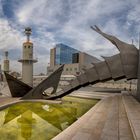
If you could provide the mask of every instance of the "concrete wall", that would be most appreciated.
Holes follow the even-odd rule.
[[[22,59],[27,59],[28,60],[33,59],[33,44],[31,42],[27,42],[23,44],[23,48]]]
[[[79,63],[75,63],[73,64],[65,64],[64,69],[62,74],[65,75],[77,75],[80,71],[79,67]],[[46,74],[50,74],[51,73],[57,69],[60,65],[56,65],[53,67],[49,66],[51,67],[47,67],[47,69],[48,73]]]
[[[3,68],[3,69],[5,72],[9,72],[9,60],[4,60],[3,65],[4,63]]]
[[[31,86],[32,86],[33,80],[33,63],[28,62],[30,61],[26,61],[22,63],[22,81]]]
[[[72,75],[70,74],[74,75],[79,74],[84,71],[83,70],[83,69],[87,69],[92,67],[93,65],[90,63],[95,63],[100,62],[100,60],[96,58],[95,57],[83,52],[80,52],[79,55],[79,63],[77,63],[65,64],[64,70],[62,74],[67,75]],[[57,69],[59,65],[55,65],[55,48],[54,48],[50,50],[50,66],[47,67],[47,74],[49,74]]]
[[[56,49],[54,48],[50,50],[50,67],[54,67],[55,65],[55,57]]]

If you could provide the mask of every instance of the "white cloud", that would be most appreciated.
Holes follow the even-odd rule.
[[[140,6],[140,1],[134,0],[136,1],[135,4],[133,2],[134,5],[130,11],[128,12],[127,19],[129,23],[129,24],[133,24],[133,21],[135,23],[135,27],[133,28],[137,28],[140,27],[140,23],[139,25],[140,21],[140,15],[139,17],[140,13],[140,11],[139,4]]]
[[[21,36],[20,32],[19,32],[15,29],[12,28],[6,19],[0,19],[0,48],[3,49],[11,49],[19,47],[21,44],[19,43],[23,41],[23,37]]]
[[[29,0],[25,1],[22,7],[19,7],[16,11],[15,9],[15,13],[20,23],[26,24],[30,24],[31,23],[37,26],[39,25],[53,27],[57,25],[55,24],[59,24],[59,19],[58,17],[62,15],[62,17],[64,17],[63,10],[62,12],[63,5],[62,0],[57,0],[53,1],[47,0],[36,0],[28,1]]]
[[[20,4],[13,9],[15,14],[14,16],[15,18],[12,22],[13,26],[10,25],[7,19],[1,19],[0,26],[0,46],[2,49],[17,48],[22,49],[18,46],[21,46],[24,39],[23,34],[19,32],[19,28],[14,25],[29,26],[33,26],[33,31],[36,35],[33,34],[32,39],[34,43],[34,47],[35,53],[39,60],[39,61],[35,66],[37,72],[46,71],[46,65],[49,61],[48,53],[50,48],[54,46],[58,42],[63,42],[79,50],[89,52],[92,56],[92,54],[97,56],[102,55],[112,55],[118,52],[116,48],[112,44],[96,33],[90,29],[90,25],[97,24],[104,31],[111,34],[115,35],[121,39],[130,43],[132,38],[134,34],[131,33],[132,30],[137,33],[140,26],[139,25],[140,18],[139,17],[140,13],[139,6],[140,3],[139,0],[124,0],[126,1],[118,0],[105,0],[107,1],[99,0],[45,0],[23,0]],[[104,51],[109,49],[112,51]],[[97,51],[101,49],[103,51]],[[0,11],[2,9],[0,6]]]

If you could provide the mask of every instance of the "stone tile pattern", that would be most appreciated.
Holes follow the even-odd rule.
[[[136,140],[140,140],[140,103],[133,98],[129,96],[123,96],[123,100],[126,110],[127,115],[129,120],[130,125],[132,129],[133,134]]]
[[[120,95],[114,95],[109,97],[105,98],[100,101],[85,114],[69,127],[63,131],[63,132],[56,136],[53,140],[129,140],[140,139],[140,132],[139,134],[140,126],[140,105],[132,96]]]

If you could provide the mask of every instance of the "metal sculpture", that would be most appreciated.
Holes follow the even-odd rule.
[[[138,60],[138,50],[133,44],[129,44],[120,40],[114,36],[110,35],[107,34],[102,31],[95,25],[95,27],[93,27],[91,26],[92,29],[103,36],[104,37],[117,47],[120,52],[121,59],[122,63],[126,78],[129,80],[130,79],[137,78],[138,62],[137,64]],[[129,58],[131,59],[128,59]]]
[[[15,78],[9,74],[5,72],[4,73],[8,84],[12,97],[21,97],[28,93],[32,88],[32,87],[19,80]]]
[[[107,64],[111,74],[112,79],[114,80],[118,80],[124,78],[125,78],[125,76],[122,63],[121,59],[120,54],[115,55],[110,57],[105,57],[101,56],[105,59],[105,61]]]
[[[93,27],[91,25],[91,28],[95,31],[100,34],[107,39],[113,44],[117,47],[120,52],[119,54],[109,57],[103,57],[105,61],[100,62],[93,64],[93,67],[84,71],[84,72],[75,79],[71,81],[72,82],[61,91],[54,95],[48,96],[47,99],[54,99],[62,97],[72,92],[73,91],[78,89],[85,85],[96,83],[99,81],[107,81],[111,79],[118,80],[125,78],[128,80],[137,78],[138,62],[138,50],[133,44],[129,44],[124,42],[120,40],[114,36],[109,35],[101,31],[97,26]],[[77,86],[74,85],[76,84]]]
[[[43,97],[46,95],[43,95],[43,91],[48,88],[53,87],[53,89],[52,94],[56,92],[58,86],[59,80],[60,82],[60,77],[62,73],[64,65],[61,66],[55,71],[51,74],[37,86],[33,88],[21,81],[17,79],[5,72],[5,76],[11,93],[12,97],[24,97],[21,99],[32,99],[36,98],[43,99]]]
[[[43,92],[47,89],[51,87],[53,87],[53,92],[52,90],[51,94],[57,93],[56,92],[60,79],[64,66],[63,64],[62,66],[61,66],[55,71],[51,74],[44,80],[38,85],[27,93],[26,95],[21,98],[22,99],[44,99],[45,97],[45,95],[43,95]]]
[[[53,99],[60,98],[66,95],[71,93],[71,92],[80,88],[87,85],[96,83],[100,81],[107,81],[111,79],[118,80],[123,78],[127,78],[128,80],[137,78],[138,66],[138,56],[139,58],[138,50],[133,44],[129,44],[124,42],[120,40],[114,36],[109,35],[103,32],[96,26],[95,27],[91,27],[93,30],[100,34],[107,39],[113,44],[117,47],[120,52],[119,54],[109,57],[103,57],[105,61],[100,61],[97,63],[93,63],[93,67],[89,69],[84,70],[84,72],[82,73],[70,82],[69,85],[65,86],[61,91],[56,93],[56,91],[60,77],[61,74],[63,69],[63,66],[62,66],[36,87],[30,90],[27,94],[22,97],[22,99]],[[54,89],[50,95],[46,96],[43,95],[43,93],[47,88],[51,88],[52,86]]]

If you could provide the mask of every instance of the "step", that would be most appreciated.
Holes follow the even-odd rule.
[[[128,118],[131,128],[133,135],[135,139],[136,140],[140,140],[140,104],[136,99],[135,100],[133,96],[129,96],[123,95],[123,101],[126,111]]]
[[[119,99],[119,138],[122,140],[134,140],[133,134],[131,129],[127,115],[124,104],[123,103],[122,96],[120,96]]]
[[[101,140],[118,140],[119,138],[119,98],[118,96],[114,96],[112,100],[112,104],[110,110],[109,110],[107,118],[105,124],[104,128],[101,135]]]
[[[93,107],[84,115],[74,123],[58,135],[52,140],[84,140],[89,140],[93,139],[93,137],[97,140],[99,140],[105,123],[109,108],[110,108],[112,101],[112,97],[108,97],[110,98],[106,98],[100,101]]]

